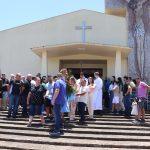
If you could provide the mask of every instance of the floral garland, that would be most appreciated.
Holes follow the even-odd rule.
[[[66,93],[69,98],[72,94],[75,94],[75,90],[74,89],[70,83],[69,81],[71,76],[72,77],[73,76],[71,70],[68,70],[68,76],[66,80],[66,85],[67,83],[66,89]]]

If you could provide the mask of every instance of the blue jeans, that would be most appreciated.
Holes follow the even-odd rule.
[[[62,124],[61,114],[61,110],[63,106],[64,105],[59,104],[55,104],[53,108],[54,112],[55,120],[55,129],[56,131],[60,131],[60,129],[61,129],[63,125]]]
[[[23,108],[22,109],[22,115],[27,115],[28,114],[27,111],[27,95],[23,95],[21,96],[22,100],[21,98],[22,103],[21,103]]]
[[[131,108],[132,110],[131,105],[131,98],[130,100],[131,96],[129,95],[125,96],[124,95],[124,100],[125,110],[125,114],[126,116],[130,116],[131,114]]]
[[[17,117],[16,116],[18,109],[19,100],[20,96],[18,95],[12,95],[11,93],[10,98],[9,107],[8,112],[8,116],[11,116],[12,110],[12,106],[13,108],[13,117]]]
[[[85,120],[85,112],[86,104],[82,102],[78,102],[78,111],[80,118],[79,122],[84,122]]]
[[[34,116],[36,114],[40,116],[43,115],[42,112],[43,108],[43,104],[39,105],[32,105],[31,103],[30,108],[29,115],[32,116]]]

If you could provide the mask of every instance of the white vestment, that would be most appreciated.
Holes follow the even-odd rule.
[[[95,79],[94,83],[96,86],[94,94],[94,110],[102,110],[103,109],[102,106],[102,92],[103,82],[101,78],[99,77],[96,79]]]

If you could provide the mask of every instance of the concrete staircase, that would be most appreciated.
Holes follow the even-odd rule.
[[[44,127],[39,126],[39,117],[35,117],[32,127],[26,127],[28,120],[27,118],[19,118],[19,117],[15,120],[6,118],[7,112],[2,110],[0,113],[0,149],[28,150],[71,150],[106,150],[110,149],[114,150],[131,149],[140,149],[138,150],[146,149],[150,149],[150,116],[148,113],[146,116],[146,124],[141,126],[132,124],[132,119],[126,119],[122,116],[117,116],[106,114],[102,116],[98,116],[94,121],[86,121],[87,125],[82,126],[75,123],[77,122],[72,122],[66,121],[65,124],[64,134],[59,138],[49,138],[49,131],[51,127],[52,129],[53,123],[48,121]]]

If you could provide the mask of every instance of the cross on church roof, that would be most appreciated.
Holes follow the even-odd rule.
[[[76,26],[75,29],[78,30],[82,30],[82,43],[85,43],[86,39],[86,30],[91,29],[92,29],[92,26],[86,26],[86,22],[84,20],[82,23],[82,26]]]

